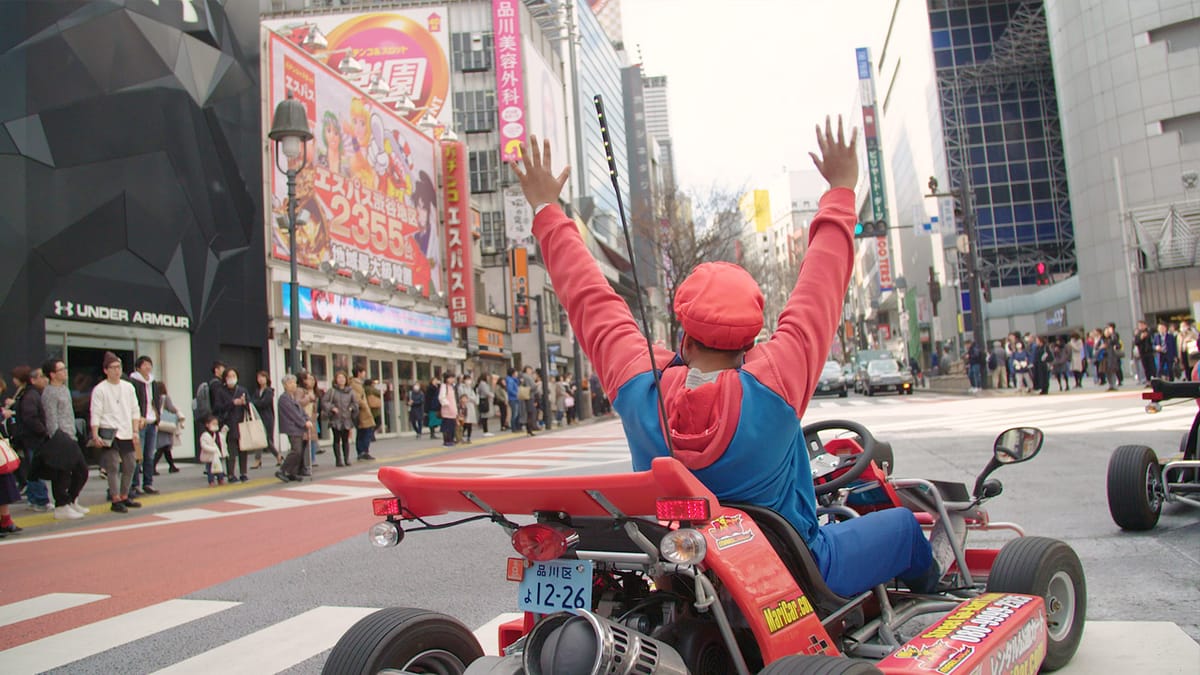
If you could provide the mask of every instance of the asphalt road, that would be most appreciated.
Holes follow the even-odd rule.
[[[413,533],[394,549],[372,549],[364,533],[373,522],[368,495],[379,490],[361,464],[341,472],[328,472],[311,485],[290,486],[261,479],[232,491],[178,491],[173,499],[147,500],[146,513],[123,519],[97,514],[77,523],[36,525],[23,534],[0,541],[0,559],[7,561],[0,601],[0,672],[317,673],[342,630],[374,607],[415,606],[446,612],[475,630],[515,607],[515,585],[504,579],[505,561],[513,552],[502,529],[475,522],[444,531]],[[804,420],[843,418],[861,422],[894,445],[897,475],[971,482],[988,459],[995,434],[1010,426],[1036,425],[1047,433],[1044,448],[1035,460],[997,472],[1005,493],[987,505],[993,519],[1019,522],[1029,533],[1064,539],[1077,550],[1087,574],[1089,622],[1138,622],[1123,635],[1162,636],[1159,647],[1185,633],[1182,655],[1124,672],[1200,672],[1200,512],[1168,507],[1155,531],[1142,534],[1121,533],[1110,519],[1105,500],[1105,472],[1109,454],[1116,445],[1138,443],[1173,452],[1195,409],[1177,406],[1155,416],[1145,415],[1134,391],[1113,395],[1090,393],[1037,397],[977,397],[932,396],[818,399]],[[528,439],[515,437],[448,455],[436,454],[429,442],[382,442],[376,454],[383,460],[416,464],[428,472],[586,474],[628,470],[618,422],[608,421]],[[1110,645],[1086,638],[1078,663],[1105,663]]]

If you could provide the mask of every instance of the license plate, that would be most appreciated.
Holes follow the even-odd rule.
[[[545,614],[574,609],[592,609],[592,580],[593,562],[588,560],[555,560],[544,562],[534,562],[525,572],[518,589],[518,607],[524,611]]]

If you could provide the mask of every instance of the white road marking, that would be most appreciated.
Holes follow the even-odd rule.
[[[188,508],[154,514],[156,517],[175,522],[183,522],[213,518],[221,512],[200,508]]]
[[[1070,663],[1056,672],[1065,675],[1091,675],[1095,673],[1153,673],[1157,675],[1195,675],[1200,672],[1200,645],[1192,639],[1175,623],[1147,621],[1090,621],[1086,623],[1078,650]]]
[[[310,501],[269,495],[255,495],[246,497],[227,499],[225,502],[261,508],[277,509],[278,508],[290,508],[307,505],[311,503]]]
[[[236,602],[201,600],[174,599],[64,632],[0,652],[0,671],[10,673],[38,673],[60,667],[100,653],[225,610],[240,604]]]
[[[381,484],[377,487],[365,487],[334,485],[325,483],[315,483],[315,484],[286,488],[283,492],[297,492],[336,495],[344,497],[355,497],[362,498],[379,495],[388,491]]]
[[[476,638],[479,642],[485,655],[500,656],[498,628],[501,624],[523,617],[522,613],[502,613],[473,631]]]
[[[378,484],[379,481],[377,472],[370,472],[372,473],[355,474],[343,476],[338,476],[331,480],[358,482],[373,484]]]
[[[262,673],[278,673],[332,648],[343,633],[359,620],[378,610],[373,608],[320,606],[158,671],[156,675],[208,675],[213,672],[228,675],[258,675]]]
[[[74,593],[50,593],[0,606],[0,627],[5,626],[109,598],[110,595]]]
[[[524,475],[527,470],[515,469],[501,469],[490,467],[486,465],[474,466],[415,465],[402,467],[407,470],[419,474],[446,474],[459,475],[482,474],[490,476],[502,476],[507,477]]]

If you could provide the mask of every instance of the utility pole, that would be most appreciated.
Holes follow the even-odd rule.
[[[988,342],[985,333],[985,323],[983,315],[983,300],[981,288],[982,281],[978,256],[978,238],[973,193],[964,174],[964,184],[949,192],[938,192],[938,180],[932,176],[929,181],[930,194],[924,196],[928,198],[951,197],[955,198],[961,206],[964,232],[967,239],[966,264],[968,291],[971,307],[971,328],[974,342],[982,354],[986,352]],[[985,364],[982,370],[982,388],[990,389],[992,384],[987,374]]]
[[[549,374],[547,358],[542,297],[539,293],[531,296],[536,305],[536,317],[538,328],[539,356],[542,385],[542,409],[541,413],[545,418],[548,429],[551,422],[545,408],[548,404],[548,380]]]

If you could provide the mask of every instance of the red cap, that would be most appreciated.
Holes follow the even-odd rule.
[[[699,265],[680,285],[676,293],[674,308],[683,330],[708,348],[724,350],[739,350],[750,346],[763,327],[763,295],[755,280],[740,266],[724,262],[712,262]]]

